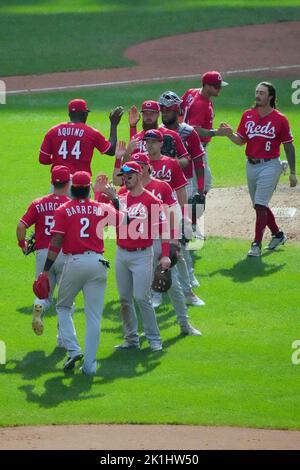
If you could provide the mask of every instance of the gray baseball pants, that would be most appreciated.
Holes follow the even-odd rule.
[[[101,254],[90,251],[79,255],[67,255],[67,260],[61,277],[56,308],[58,316],[61,339],[71,358],[81,354],[81,349],[78,343],[75,328],[72,317],[72,308],[75,297],[82,290],[84,298],[84,307],[86,319],[86,329],[84,355],[83,371],[87,374],[95,374],[97,365],[96,358],[100,337],[100,326],[103,309],[104,293],[106,285],[107,269],[100,260],[104,260]]]
[[[274,191],[278,183],[280,176],[282,172],[282,166],[280,162],[279,157],[268,162],[264,162],[254,165],[248,162],[246,167],[248,187],[253,206],[253,208],[256,204],[268,207],[270,201]]]
[[[138,321],[134,303],[135,300],[139,308],[142,319],[144,331],[146,337],[150,343],[162,343],[154,309],[152,305],[151,292],[150,293],[153,271],[153,247],[149,247],[144,250],[135,251],[131,252],[118,247],[116,255],[115,265],[117,285],[119,293],[121,306],[121,315],[123,323],[124,339],[129,343],[139,345],[138,325]]]
[[[171,268],[172,287],[167,292],[175,312],[177,320],[180,325],[185,325],[188,321],[188,312],[182,287],[181,287],[178,274],[177,265]],[[153,244],[154,252],[154,261],[153,259],[154,269],[156,267],[161,256],[161,251],[162,251],[160,239],[156,239]]]
[[[205,155],[203,156],[204,168],[204,189],[205,193],[208,193],[212,187],[212,174],[209,165],[208,159],[208,155],[207,146],[205,148]]]

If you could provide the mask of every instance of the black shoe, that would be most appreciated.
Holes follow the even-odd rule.
[[[77,361],[81,361],[83,358],[83,354],[80,354],[72,358],[69,357],[65,363],[63,369],[66,370],[70,370],[74,369],[75,365],[75,364]]]

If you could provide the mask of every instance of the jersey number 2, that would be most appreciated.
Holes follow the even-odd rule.
[[[63,159],[67,159],[68,153],[69,153],[67,147],[67,140],[63,140],[60,147],[58,151],[58,153]],[[80,145],[80,140],[77,140],[74,145],[71,151],[71,154],[73,157],[74,155],[76,160],[79,160],[81,154]]]

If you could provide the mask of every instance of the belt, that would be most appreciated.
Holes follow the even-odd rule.
[[[130,248],[118,247],[121,248],[123,250],[130,252],[143,251],[151,247],[135,248]]]
[[[102,255],[103,253],[92,251],[84,251],[86,252],[76,253],[70,253],[70,255],[75,256],[82,255],[91,254]]]
[[[265,162],[271,162],[269,161],[274,160],[274,158],[265,158],[259,159],[257,158],[253,159],[248,157],[248,162],[253,165],[259,164]],[[276,156],[275,158],[277,158]]]

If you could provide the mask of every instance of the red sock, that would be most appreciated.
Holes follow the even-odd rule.
[[[270,208],[267,208],[268,219],[267,222],[267,226],[270,228],[272,235],[276,235],[279,231],[279,228],[276,223],[274,215],[271,210]]]
[[[258,205],[255,206],[256,213],[256,217],[255,236],[255,242],[260,244],[262,240],[265,228],[266,228],[268,221],[268,216],[267,207]]]

